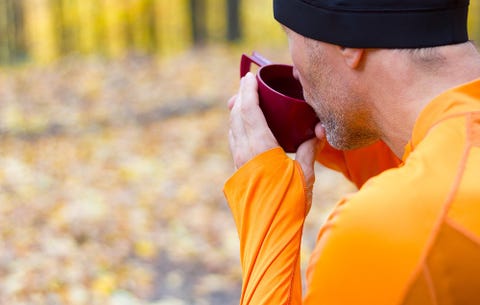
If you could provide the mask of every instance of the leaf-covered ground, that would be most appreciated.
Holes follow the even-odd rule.
[[[109,305],[138,304],[151,305],[216,304],[237,304],[241,285],[237,233],[222,193],[223,183],[233,172],[227,141],[228,119],[226,100],[234,93],[238,84],[238,51],[219,48],[210,48],[186,53],[167,61],[160,61],[147,57],[133,56],[120,60],[67,58],[46,67],[27,67],[0,70],[0,304],[36,304]],[[318,168],[314,205],[307,221],[303,257],[305,263],[326,212],[341,194],[353,189],[337,174]],[[272,51],[268,54],[285,58],[285,54]]]

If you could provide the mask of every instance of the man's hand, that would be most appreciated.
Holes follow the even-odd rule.
[[[256,156],[268,150],[279,146],[276,140],[268,126],[264,116],[259,106],[256,77],[251,73],[248,73],[241,81],[239,92],[229,100],[228,105],[231,112],[230,118],[229,142],[235,166],[237,169]],[[324,130],[320,123],[316,127],[316,138],[311,139],[301,144],[296,153],[296,160],[301,166],[304,175],[307,200],[307,209],[310,209],[312,198],[312,192],[315,179],[314,164],[317,150],[322,148],[325,142]]]
[[[257,82],[255,76],[251,73],[247,73],[242,79],[238,94],[230,99],[228,105],[231,111],[230,118],[229,142],[235,166],[237,169],[257,155],[268,150],[279,146],[276,140],[268,126],[264,116],[259,106],[257,87]]]

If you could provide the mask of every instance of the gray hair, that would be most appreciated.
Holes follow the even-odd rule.
[[[404,49],[397,50],[400,52],[405,52],[414,63],[419,65],[430,70],[434,70],[439,67],[446,62],[446,58],[440,49],[442,47],[430,47],[426,48]]]

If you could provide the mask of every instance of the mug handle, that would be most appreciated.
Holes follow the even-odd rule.
[[[256,52],[253,52],[251,57],[245,54],[242,55],[240,69],[240,77],[244,77],[250,70],[251,68],[251,64],[254,63],[260,67],[262,67],[271,64],[271,62]]]

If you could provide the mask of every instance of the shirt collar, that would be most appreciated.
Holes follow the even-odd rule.
[[[475,80],[464,84],[442,93],[432,100],[421,112],[415,123],[413,130],[411,139],[405,147],[405,151],[402,160],[404,162],[415,148],[423,139],[432,127],[437,123],[449,117],[472,111],[472,106],[478,110],[480,110],[480,79]]]

